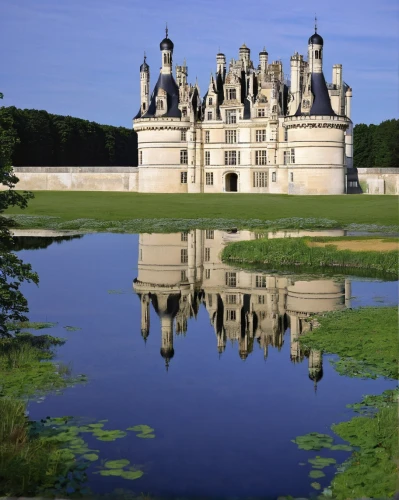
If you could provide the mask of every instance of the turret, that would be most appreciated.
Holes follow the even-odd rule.
[[[166,75],[172,73],[172,60],[174,44],[168,37],[168,29],[166,26],[166,34],[165,38],[161,41],[160,46],[162,57],[162,62],[161,73]]]
[[[246,69],[249,67],[250,63],[250,50],[244,43],[239,49],[239,60],[243,61],[244,65],[245,70]]]
[[[268,53],[264,47],[262,51],[259,54],[259,58],[260,70],[262,74],[266,74],[267,70],[268,60]]]
[[[140,83],[141,115],[143,115],[148,110],[149,102],[150,77],[150,70],[149,66],[146,62],[146,55],[144,52],[144,60],[140,67]]]
[[[188,68],[186,64],[186,60],[185,59],[182,66],[176,66],[176,78],[177,84],[179,87],[187,85],[188,72]]]
[[[317,24],[315,24],[315,33],[309,38],[308,43],[308,57],[309,69],[311,73],[322,73],[322,68],[323,46],[324,42],[322,37],[317,33]]]
[[[226,71],[226,58],[224,54],[219,52],[216,57],[217,61],[217,68],[216,72],[222,76],[223,82],[225,77]]]

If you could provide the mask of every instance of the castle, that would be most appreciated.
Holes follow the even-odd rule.
[[[227,67],[225,54],[217,53],[215,75],[211,75],[207,92],[201,100],[199,86],[188,84],[188,69],[186,62],[176,66],[176,80],[172,74],[174,45],[166,30],[166,36],[160,44],[162,66],[154,89],[150,94],[150,69],[145,57],[140,69],[141,102],[139,111],[133,120],[133,127],[138,136],[138,166],[137,191],[165,193],[214,193],[231,192],[254,193],[283,193],[303,195],[333,195],[346,193],[345,169],[352,166],[353,151],[351,112],[352,89],[343,81],[342,64],[334,64],[332,72],[332,83],[327,85],[323,73],[323,59],[324,43],[315,26],[315,33],[309,38],[307,60],[297,52],[290,59],[291,73],[290,81],[284,78],[281,60],[269,63],[268,52],[264,48],[259,54],[259,65],[255,65],[251,58],[250,49],[244,44],[240,47],[238,59],[232,59]]]
[[[139,234],[138,274],[133,283],[133,288],[141,301],[141,334],[145,342],[150,334],[150,309],[151,303],[157,316],[154,334],[160,335],[161,353],[167,368],[175,354],[174,335],[185,335],[191,318],[197,317],[201,306],[205,307],[215,334],[215,348],[221,356],[229,342],[236,345],[240,358],[244,360],[257,348],[261,348],[266,360],[269,348],[280,349],[283,345],[285,331],[290,327],[290,358],[293,363],[301,362],[306,354],[308,358],[310,378],[316,382],[322,377],[321,352],[303,353],[297,339],[311,327],[306,318],[316,313],[350,308],[351,281],[324,278],[308,280],[288,274],[280,275],[232,268],[220,260],[220,249],[230,242],[257,238],[258,234],[248,231],[229,232],[214,230],[193,230],[188,232],[169,234]],[[295,235],[295,233],[277,234],[268,234],[269,238]],[[344,235],[344,231],[334,230],[329,233],[336,236]]]

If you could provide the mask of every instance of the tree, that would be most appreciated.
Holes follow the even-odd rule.
[[[20,291],[20,287],[23,282],[29,282],[38,283],[38,275],[32,271],[31,266],[22,262],[12,251],[13,244],[10,229],[14,224],[12,220],[1,215],[8,207],[17,206],[24,209],[34,194],[27,192],[20,193],[13,190],[18,180],[13,172],[11,160],[17,138],[13,125],[13,119],[11,113],[1,112],[0,117],[0,184],[2,188],[0,192],[0,336],[10,336],[8,324],[12,322],[19,322],[27,320],[28,304],[26,299]],[[1,92],[0,98],[4,98]]]

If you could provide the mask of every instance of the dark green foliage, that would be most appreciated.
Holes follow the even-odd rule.
[[[0,120],[5,116],[11,117],[13,124],[12,131],[19,140],[13,146],[11,156],[13,166],[109,166],[113,165],[124,166],[132,166],[137,165],[137,136],[134,131],[123,127],[112,127],[69,116],[54,115],[42,110],[19,109],[14,107],[1,107],[0,112]]]
[[[384,121],[378,125],[371,125],[359,124],[354,127],[354,168],[399,168],[399,120],[392,119]]]

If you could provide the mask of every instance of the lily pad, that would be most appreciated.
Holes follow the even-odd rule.
[[[127,434],[126,432],[118,430],[109,430],[95,429],[93,433],[93,436],[97,438],[98,440],[103,441],[113,441],[119,438],[124,438]]]
[[[314,489],[319,490],[321,489],[321,485],[319,483],[315,482],[314,482],[312,483],[311,484],[311,485]]]
[[[93,424],[88,424],[88,427],[94,429],[102,428],[105,425],[102,423],[95,423]]]
[[[136,470],[138,471],[122,471],[124,472],[120,475],[125,479],[134,480],[139,478],[142,477],[144,473],[142,471]]]
[[[331,448],[331,450],[351,451],[354,450],[352,449],[354,448],[349,445],[341,444],[337,444],[339,445],[333,445]]]
[[[320,450],[323,448],[331,448],[333,442],[333,438],[329,435],[317,433],[318,432],[312,432],[314,433],[309,433],[305,435],[296,437],[292,442],[298,445],[298,449],[309,450]]]
[[[322,471],[318,470],[312,470],[311,472],[310,470],[309,477],[310,477],[314,479],[320,478],[325,476],[325,475]]]
[[[138,425],[131,427],[127,428],[127,430],[129,430],[137,432],[144,434],[150,434],[154,433],[154,429],[147,425]]]
[[[95,472],[95,474],[99,474],[103,476],[121,476],[123,472],[127,472],[122,470],[124,469],[105,469],[97,472]]]
[[[85,458],[85,459],[90,461],[94,461],[98,460],[99,456],[97,454],[93,453],[88,453],[84,455],[83,454],[83,458]]]
[[[332,458],[327,458],[318,456],[314,457],[316,458],[310,459],[307,461],[312,464],[315,468],[323,468],[336,463],[336,460]]]
[[[139,433],[141,434],[137,434],[136,437],[141,438],[147,438],[145,439],[151,438],[155,438],[155,435],[153,434],[145,434]]]
[[[118,460],[111,460],[104,463],[104,466],[109,469],[120,469],[130,464],[129,460],[125,459],[120,459]]]

